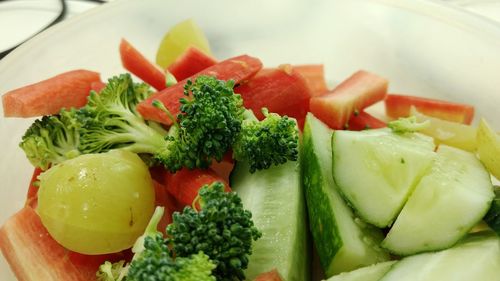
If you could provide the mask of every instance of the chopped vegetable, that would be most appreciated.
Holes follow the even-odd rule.
[[[325,79],[324,68],[323,64],[311,64],[309,65],[293,65],[292,67],[306,79],[307,84],[311,90],[312,96],[319,96],[325,94],[328,90]]]
[[[310,277],[310,266],[311,258],[309,238],[307,228],[307,215],[303,191],[300,179],[300,170],[299,163],[295,161],[289,161],[282,165],[273,167],[253,173],[249,172],[249,163],[245,161],[238,161],[231,176],[231,185],[233,189],[241,198],[244,207],[251,211],[254,224],[262,233],[262,237],[253,244],[248,268],[245,272],[248,280],[252,280],[263,272],[276,268],[284,280],[299,280],[308,281]]]
[[[417,184],[435,159],[434,144],[432,138],[417,133],[397,134],[388,129],[375,129],[377,130],[354,131],[337,130],[333,134],[332,142],[333,160],[333,178],[346,199],[356,211],[359,216],[367,222],[382,228],[391,225]]]
[[[290,65],[283,65],[275,69],[264,69],[258,73],[246,83],[234,89],[238,93],[242,96],[245,107],[252,110],[259,120],[265,117],[262,112],[262,108],[266,108],[271,112],[289,116],[299,121],[303,121],[309,108],[309,101],[312,96],[312,93],[304,77]],[[303,123],[298,125],[302,127]]]
[[[395,281],[448,280],[459,281],[482,280],[498,280],[498,274],[500,271],[500,239],[490,232],[473,234],[461,241],[457,246],[438,252],[434,252],[415,255],[405,258],[395,264],[387,274],[382,277],[379,281]]]
[[[232,80],[235,85],[247,80],[262,68],[262,64],[260,60],[246,55],[241,55],[220,62],[182,81],[164,90],[154,94],[149,98],[141,102],[137,107],[138,111],[144,119],[156,121],[164,124],[171,125],[174,121],[166,115],[164,112],[153,105],[154,100],[160,101],[168,110],[174,116],[180,113],[180,99],[184,97],[184,88],[188,81],[194,82],[200,76],[211,76],[218,79],[227,81]]]
[[[211,53],[208,41],[200,27],[191,19],[187,19],[173,26],[164,36],[157,51],[156,58],[156,63],[165,69],[181,55],[185,50],[191,46],[196,47],[209,56]]]
[[[384,101],[385,103],[386,114],[390,117],[394,118],[407,117],[411,115],[411,107],[415,107],[417,111],[428,116],[438,118],[444,120],[470,125],[474,116],[474,107],[470,105],[456,103],[440,100],[427,98],[403,95],[389,94]]]
[[[398,134],[411,133],[418,132],[425,129],[429,127],[431,121],[427,120],[420,123],[418,122],[416,117],[414,116],[409,116],[411,117],[402,118],[389,122],[387,125],[393,132]]]
[[[431,168],[422,178],[404,206],[382,244],[386,248],[397,255],[410,255],[418,253],[445,249],[452,246],[469,232],[472,227],[476,225],[487,212],[494,196],[493,189],[489,174],[474,154],[441,144],[437,151],[437,157]]]
[[[416,117],[418,122],[430,122],[430,124],[427,128],[423,128],[420,133],[433,137],[436,145],[443,144],[455,147],[472,152],[475,151],[477,146],[476,141],[477,129],[469,125],[462,124],[424,115],[412,108],[411,114]]]
[[[500,179],[500,137],[490,126],[484,119],[481,119],[477,132],[477,152],[481,161],[492,175],[499,179]]]
[[[310,112],[306,118],[303,140],[303,148],[301,152],[301,161],[302,179],[306,197],[309,217],[309,226],[318,254],[320,263],[327,277],[361,267],[388,260],[389,256],[385,250],[381,249],[379,245],[383,238],[381,231],[355,216],[348,204],[343,200],[342,195],[332,176],[332,148],[331,144],[332,130]],[[349,167],[359,176],[359,167]]]
[[[225,191],[230,192],[231,190],[227,182],[210,169],[194,169],[192,170],[184,168],[174,173],[165,173],[165,187],[169,193],[173,196],[181,207],[181,209],[186,206],[191,206],[198,195],[199,189],[203,186],[207,184],[209,185],[215,182],[219,182],[224,183]]]
[[[199,196],[201,210],[186,207],[182,213],[173,213],[173,223],[167,227],[167,232],[170,237],[168,241],[172,246],[177,258],[182,257],[188,257],[201,251],[207,255],[215,263],[216,267],[213,273],[217,280],[245,280],[244,270],[248,267],[249,256],[252,252],[252,242],[260,238],[262,234],[254,225],[251,212],[244,209],[241,200],[235,192],[224,193],[224,185],[217,182],[210,185],[206,185],[200,189]]]
[[[38,198],[39,182],[38,177],[41,173],[43,169],[37,168],[35,168],[33,172],[32,177],[30,181],[26,198],[25,206],[28,206],[34,209],[36,209],[36,208],[38,204]]]
[[[255,281],[283,281],[283,280],[279,273],[276,269],[275,269],[270,270],[270,271],[259,274],[254,280]]]
[[[79,130],[81,125],[76,119],[76,110],[73,109],[69,110],[62,110],[59,115],[45,116],[35,121],[28,129],[23,136],[20,145],[31,164],[43,170],[47,170],[51,164],[54,165],[75,157],[81,154],[79,149],[80,141]]]
[[[91,84],[91,90],[96,92],[100,92],[102,89],[106,87],[106,84],[100,81],[96,81]]]
[[[95,72],[86,70],[75,70],[60,74],[49,79],[13,90],[2,95],[3,112],[5,117],[32,117],[48,115],[57,113],[63,108],[80,107],[85,105],[88,96],[93,83],[100,82],[100,74]]]
[[[49,234],[40,219],[35,210],[26,206],[19,211],[7,220],[0,229],[0,249],[6,259],[19,280],[29,281],[50,280],[64,280],[83,281],[94,280],[96,272],[100,264],[107,260],[114,261],[127,258],[125,254],[121,252],[109,255],[83,255],[69,251],[56,242]]]
[[[384,99],[387,93],[388,81],[385,79],[374,74],[364,71],[358,71],[339,85],[332,91],[324,95],[311,98],[310,103],[310,110],[314,115],[333,129],[343,129],[348,124],[348,120],[354,112],[360,111],[376,102]]]
[[[195,47],[190,47],[182,54],[167,68],[170,73],[179,81],[186,79],[203,70],[217,63],[215,59],[208,55],[207,55],[197,48]]]
[[[135,153],[145,153],[153,155],[155,159],[168,166],[167,158],[172,157],[174,142],[170,142],[166,141],[166,131],[157,126],[152,123],[148,123],[136,112],[135,108],[138,103],[148,97],[151,93],[148,86],[144,84],[137,84],[133,83],[130,75],[124,74],[110,79],[106,87],[98,94],[94,92],[89,96],[89,100],[87,105],[76,113],[73,122],[77,123],[80,127],[78,130],[80,141],[78,148],[81,153],[99,153],[108,151],[114,149],[125,149]]]
[[[349,272],[345,272],[334,276],[325,281],[379,281],[391,268],[396,261],[387,261],[364,267]]]
[[[123,261],[112,263],[108,261],[101,265],[97,274],[98,281],[136,281],[151,280],[174,281],[216,281],[211,271],[216,267],[205,254],[199,252],[188,257],[180,257],[172,258],[172,254],[162,233],[157,230],[158,223],[163,215],[163,208],[157,207],[143,235],[137,239],[133,249],[134,255],[130,264],[127,264]]]
[[[374,129],[386,127],[386,123],[380,120],[375,117],[364,111],[358,111],[360,112],[355,112],[351,117],[348,122],[347,129],[350,130],[357,131],[369,129]]]
[[[279,165],[291,160],[297,160],[298,156],[298,141],[299,135],[295,120],[287,117],[282,117],[274,113],[269,113],[264,108],[263,113],[265,117],[261,122],[251,117],[244,120],[242,124],[242,130],[235,142],[233,146],[233,152],[234,158],[238,161],[248,161],[250,172],[266,169],[274,165]]]
[[[495,197],[488,212],[484,217],[484,221],[492,230],[496,232],[499,237],[500,237],[500,188],[499,186],[495,186],[494,190],[495,194]]]
[[[122,63],[125,69],[129,71],[134,74],[148,84],[158,90],[166,89],[166,81],[165,74],[161,71],[154,65],[145,58],[137,49],[124,39],[122,39],[120,45],[120,55]]]

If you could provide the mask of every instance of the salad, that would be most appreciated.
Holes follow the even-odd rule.
[[[274,68],[265,68],[257,57],[242,55],[219,61],[210,56],[206,41],[193,22],[186,21],[172,28],[158,49],[157,64],[167,71],[162,72],[127,41],[120,42],[120,54],[124,67],[146,83],[135,82],[130,74],[118,75],[103,83],[96,72],[80,70],[63,73],[53,78],[6,93],[2,98],[5,115],[21,117],[42,116],[29,127],[20,144],[30,162],[36,167],[25,207],[0,229],[0,248],[19,278],[25,280],[86,280],[290,280],[308,280],[311,275],[311,248],[314,244],[324,278],[331,280],[403,280],[449,278],[458,272],[466,280],[472,276],[485,280],[496,280],[500,271],[499,208],[490,174],[499,178],[498,156],[500,149],[499,137],[483,119],[478,128],[471,125],[475,110],[469,105],[403,95],[388,94],[388,81],[373,73],[359,70],[335,88],[328,89],[321,65],[284,65]],[[162,56],[176,40],[176,34],[195,34],[184,45],[195,44],[170,58]],[[384,102],[388,118],[377,118],[364,109],[378,102]],[[468,234],[483,218],[489,226],[474,234]]]

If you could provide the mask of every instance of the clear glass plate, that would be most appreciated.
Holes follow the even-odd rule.
[[[123,71],[119,60],[118,47],[121,38],[125,37],[152,60],[163,34],[172,25],[186,18],[194,18],[205,31],[218,59],[245,53],[261,58],[266,66],[272,66],[284,63],[325,63],[327,78],[330,82],[340,81],[358,69],[367,69],[390,79],[390,92],[442,98],[476,105],[477,115],[486,117],[499,130],[498,109],[500,102],[500,27],[494,22],[436,1],[422,0],[323,0],[278,0],[236,1],[232,0],[204,1],[147,0],[143,1],[119,0],[70,19],[50,29],[31,40],[0,61],[0,93],[50,77],[63,71],[82,68],[100,71],[103,79]],[[32,120],[0,118],[0,146],[2,150],[0,161],[0,224],[23,206],[32,168],[18,147],[22,135]],[[15,279],[2,257],[0,263],[0,280],[8,281]]]

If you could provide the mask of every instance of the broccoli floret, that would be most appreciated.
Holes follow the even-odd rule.
[[[119,76],[111,78],[106,86],[99,94],[95,92],[91,92],[86,106],[79,110],[77,114],[78,119],[81,123],[80,134],[80,143],[79,148],[82,153],[98,153],[105,152],[112,149],[125,149],[137,153],[145,153],[154,155],[155,158],[162,159],[169,157],[171,142],[166,141],[165,133],[159,132],[157,127],[151,127],[139,114],[135,109],[137,104],[151,95],[150,87],[145,84],[139,84],[133,83],[131,76],[127,73]]]
[[[145,249],[142,255],[131,263],[126,279],[126,281],[141,281],[145,280],[156,281],[216,281],[215,277],[212,275],[212,271],[215,267],[215,264],[209,260],[208,256],[201,252],[189,257],[177,257],[173,259],[161,233],[151,237],[146,237],[144,245]]]
[[[239,161],[243,160],[249,163],[251,174],[257,170],[267,169],[273,165],[279,165],[289,161],[296,161],[298,157],[298,137],[299,135],[295,119],[290,119],[286,116],[281,116],[277,114],[268,112],[267,109],[262,109],[265,117],[262,121],[249,117],[242,122],[242,130],[233,146],[233,154],[235,159]]]
[[[20,145],[30,162],[35,166],[45,170],[49,168],[50,164],[57,164],[67,159],[75,157],[81,154],[78,148],[80,138],[78,132],[80,124],[75,118],[76,112],[73,108],[72,110],[62,110],[59,115],[47,116],[35,121],[28,129],[22,138]]]
[[[175,124],[167,131],[157,123],[144,120],[136,110],[137,104],[149,97],[152,93],[146,84],[133,83],[130,74],[124,74],[110,79],[106,87],[98,93],[91,92],[86,106],[78,110],[62,111],[60,115],[47,117],[35,122],[26,134],[21,145],[32,163],[44,168],[80,154],[99,153],[114,149],[125,149],[138,154],[149,164],[162,164],[173,173],[182,168],[207,168],[213,160],[221,161],[225,153],[233,148],[236,159],[248,161],[252,171],[263,169],[292,160],[297,160],[297,141],[298,135],[294,120],[274,114],[267,114],[264,121],[250,120],[245,116],[241,97],[233,92],[234,82],[218,80],[214,77],[200,76],[194,82],[188,81],[184,88],[185,97],[180,100],[180,114],[174,117],[158,100],[152,103],[166,112]]]
[[[211,164],[212,160],[221,161],[225,153],[230,149],[241,129],[244,108],[242,105],[242,100],[240,96],[235,94],[233,90],[234,82],[218,80],[216,78],[207,76],[199,76],[193,84],[189,79],[184,87],[184,93],[186,97],[181,99],[180,113],[177,117],[177,121],[174,125],[178,131],[178,136],[175,140],[175,154],[179,156],[172,159],[167,166],[173,166],[178,165],[189,168],[206,168]]]
[[[123,261],[112,263],[107,261],[101,265],[96,275],[99,281],[141,281],[145,280],[156,281],[215,281],[212,271],[215,267],[214,263],[210,261],[208,256],[201,252],[192,255],[188,257],[178,257],[174,259],[172,254],[162,233],[157,230],[158,224],[162,217],[164,211],[163,207],[157,207],[143,235],[137,239],[132,250],[134,255],[129,265]]]
[[[417,132],[426,128],[430,125],[429,119],[424,122],[419,123],[417,120],[416,116],[409,116],[411,117],[401,118],[390,122],[386,125],[395,133],[402,134],[406,133],[410,133]]]
[[[177,257],[188,257],[201,251],[207,255],[215,263],[216,267],[213,273],[217,280],[245,280],[244,270],[248,267],[248,257],[252,252],[252,242],[261,237],[261,233],[254,225],[249,211],[244,209],[240,198],[233,192],[228,193],[224,192],[224,184],[217,182],[209,186],[205,185],[200,189],[198,198],[200,207],[199,211],[190,207],[186,207],[181,214],[177,212],[173,214],[173,223],[167,227],[167,233],[172,237],[168,239]]]

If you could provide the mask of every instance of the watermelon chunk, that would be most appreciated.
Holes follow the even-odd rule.
[[[434,117],[445,120],[470,125],[474,116],[474,107],[470,105],[451,102],[434,99],[404,95],[388,94],[385,100],[386,115],[393,118],[406,117],[410,115],[411,107],[414,106],[417,111],[428,116]]]
[[[149,61],[134,47],[130,43],[124,39],[122,39],[119,48],[121,60],[124,67],[129,71],[151,86],[158,90],[166,89],[166,79],[164,73],[161,71],[153,64]]]
[[[182,54],[167,68],[170,73],[179,81],[183,80],[217,63],[215,59],[208,55],[207,55],[197,48],[195,47],[190,47]]]
[[[72,252],[59,245],[49,234],[43,225],[39,217],[31,207],[26,206],[7,221],[0,229],[0,249],[11,267],[17,278],[24,281],[87,281],[96,280],[96,273],[100,264],[107,260],[112,261],[116,261],[130,258],[130,254],[126,252],[108,255],[96,255],[94,256],[84,255]]]
[[[152,105],[152,100],[160,100],[173,116],[176,116],[180,111],[180,98],[184,97],[183,90],[187,80],[193,80],[199,76],[206,75],[213,76],[221,80],[233,80],[237,84],[246,81],[262,68],[262,64],[259,59],[246,55],[243,55],[234,57],[218,63],[201,71],[190,77],[162,91],[156,93],[147,99],[140,103],[137,107],[138,112],[147,120],[153,120],[170,126],[172,122],[164,112]]]
[[[100,74],[96,72],[85,70],[75,70],[60,74],[51,78],[7,92],[2,97],[3,108],[5,117],[32,117],[55,114],[59,112],[62,108],[81,107],[87,103],[87,99],[93,83],[100,82]]]
[[[266,108],[271,112],[295,118],[299,121],[304,121],[309,108],[309,101],[312,95],[311,91],[305,78],[293,67],[289,65],[283,65],[275,69],[264,69],[258,73],[246,83],[237,87],[234,91],[242,96],[245,107],[252,110],[258,119],[264,119],[262,108]]]
[[[385,79],[369,72],[361,70],[355,73],[339,85],[332,91],[323,96],[313,97],[310,101],[310,111],[319,119],[328,125],[331,129],[341,129],[346,127],[348,120],[355,111],[360,111],[366,107],[371,105],[378,101],[383,100],[387,93],[388,81]]]

